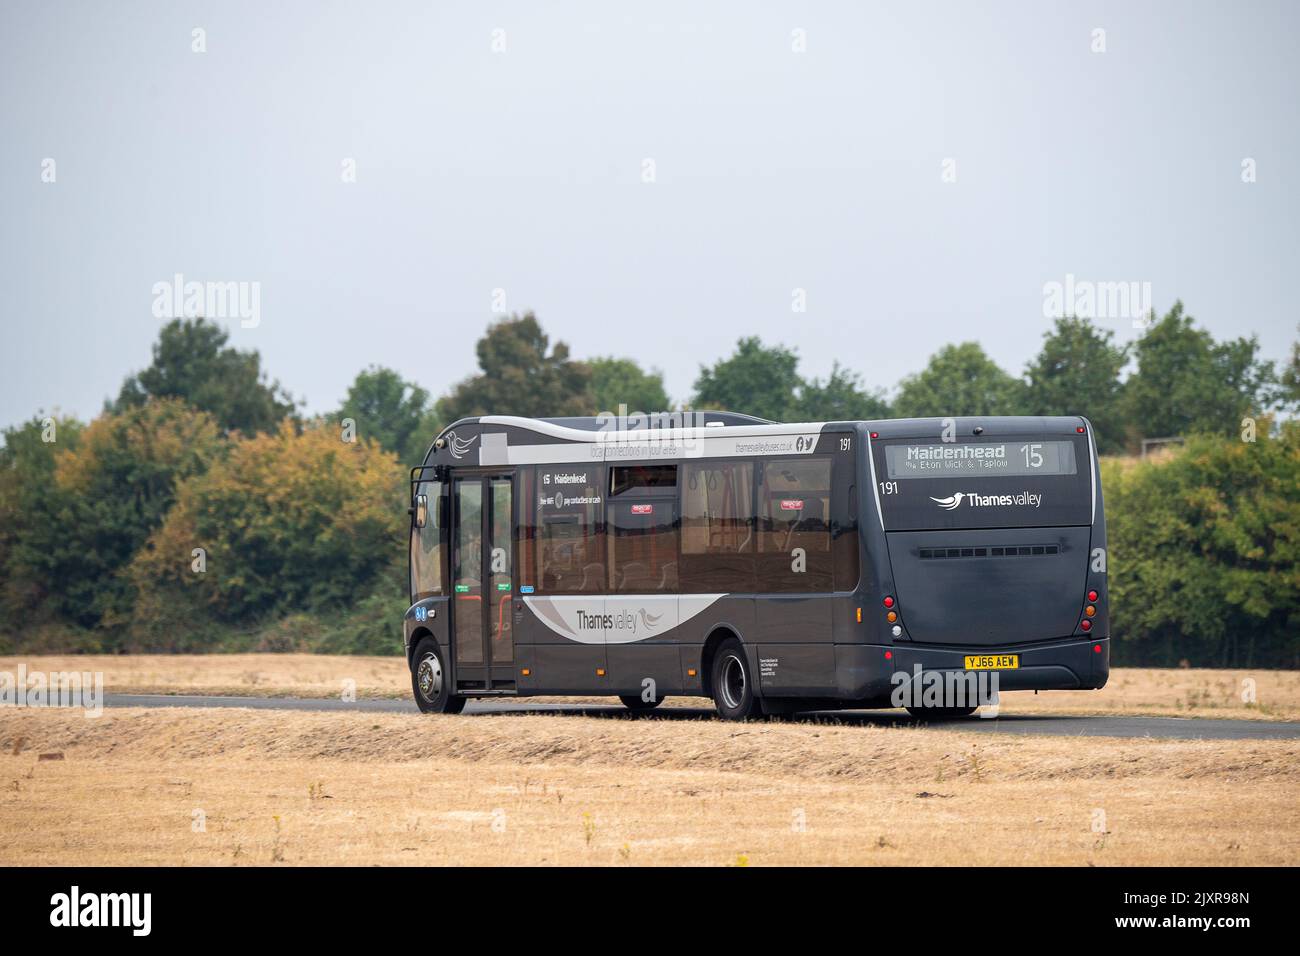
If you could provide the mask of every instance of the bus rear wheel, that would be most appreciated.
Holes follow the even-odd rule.
[[[906,708],[913,718],[935,720],[952,720],[965,718],[970,716],[976,711],[977,707],[936,707],[910,706]]]
[[[417,646],[412,671],[412,683],[415,700],[421,711],[427,713],[458,714],[462,712],[466,703],[466,698],[452,693],[450,677],[436,641],[431,637],[424,637]]]
[[[652,710],[659,706],[664,698],[658,698],[648,701],[644,700],[641,696],[637,695],[619,696],[620,701],[629,711],[636,712],[647,712]]]
[[[714,657],[711,670],[713,697],[718,712],[724,719],[738,721],[746,720],[759,714],[759,703],[754,693],[754,683],[741,641],[731,638],[720,645]]]

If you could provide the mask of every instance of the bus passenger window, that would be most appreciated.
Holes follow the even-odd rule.
[[[614,466],[611,477],[611,493],[607,515],[610,527],[610,581],[612,593],[675,593],[678,589],[678,530],[676,491],[678,466]]]
[[[758,590],[770,592],[820,592],[832,589],[831,532],[831,461],[827,458],[774,460],[763,462],[758,498]]]
[[[600,593],[605,591],[604,562],[604,535],[600,520],[603,466],[547,466],[521,470],[522,498],[520,540],[522,567],[521,585],[531,585],[539,594]]]
[[[685,593],[719,593],[752,592],[754,588],[755,525],[753,499],[753,463],[749,461],[733,462],[704,462],[683,464],[681,549],[682,588]]]

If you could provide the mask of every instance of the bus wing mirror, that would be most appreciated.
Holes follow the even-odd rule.
[[[424,494],[419,494],[416,498],[416,503],[414,511],[414,523],[416,528],[422,528],[426,526],[428,515],[428,497]]]

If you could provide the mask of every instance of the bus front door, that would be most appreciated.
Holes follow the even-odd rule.
[[[452,603],[453,669],[457,692],[511,691],[515,689],[512,599],[513,589],[511,536],[513,499],[513,477],[498,474],[455,478],[452,487]]]

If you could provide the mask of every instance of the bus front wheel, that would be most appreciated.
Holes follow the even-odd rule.
[[[417,645],[412,672],[412,685],[417,706],[425,713],[459,714],[464,708],[467,698],[453,694],[450,677],[436,641],[431,637],[426,637]]]
[[[742,644],[734,638],[729,639],[719,646],[712,663],[712,684],[714,703],[721,717],[728,720],[743,721],[759,714],[759,703],[754,693],[754,682]]]

